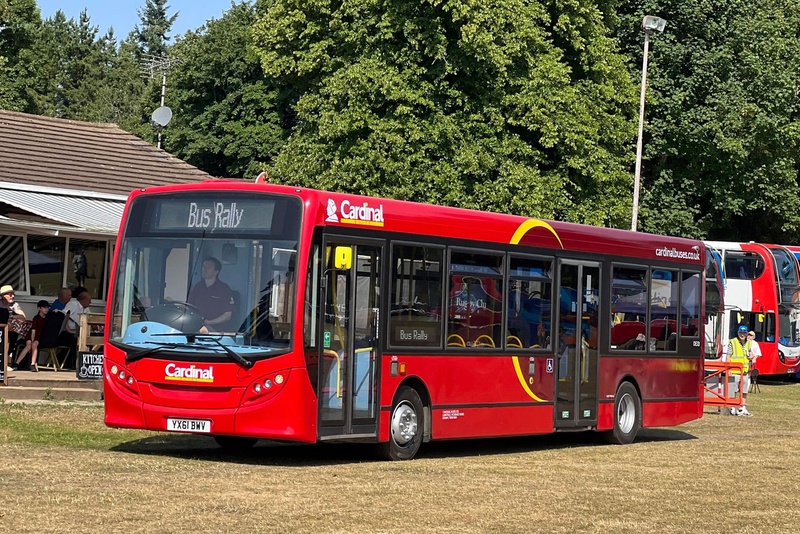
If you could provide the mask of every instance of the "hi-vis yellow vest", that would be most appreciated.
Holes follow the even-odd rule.
[[[732,348],[732,352],[730,357],[730,361],[736,363],[742,363],[743,367],[743,372],[745,373],[749,371],[749,362],[747,355],[751,348],[751,342],[748,338],[744,346],[742,345],[737,337],[730,340]],[[741,374],[736,370],[731,370],[731,374]]]

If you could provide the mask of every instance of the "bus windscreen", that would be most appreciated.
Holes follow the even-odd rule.
[[[255,359],[291,349],[290,323],[294,307],[296,256],[300,230],[301,204],[297,199],[272,195],[234,195],[159,196],[143,197],[131,205],[127,224],[119,246],[119,258],[112,297],[115,318],[109,340],[128,346],[131,354],[141,353],[153,357],[175,357],[177,353],[210,355],[221,358],[242,356]]]

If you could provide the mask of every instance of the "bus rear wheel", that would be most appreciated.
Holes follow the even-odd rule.
[[[620,384],[615,397],[614,412],[614,425],[613,430],[606,432],[604,436],[608,443],[624,445],[633,442],[641,426],[642,417],[641,410],[641,402],[637,390],[631,383],[626,381]]]
[[[221,448],[228,452],[234,452],[243,451],[252,448],[257,442],[259,438],[235,436],[219,435],[214,435],[213,438]]]
[[[388,442],[380,444],[380,452],[382,457],[392,461],[412,459],[417,453],[422,443],[424,431],[424,414],[422,402],[416,390],[404,385],[398,392],[397,399],[393,407],[390,422],[390,437]]]

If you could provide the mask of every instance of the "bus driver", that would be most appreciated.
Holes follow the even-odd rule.
[[[212,256],[203,260],[201,271],[201,279],[190,291],[188,297],[188,303],[196,307],[205,320],[204,325],[207,329],[217,331],[226,331],[232,316],[234,307],[233,293],[229,286],[218,278],[222,265],[220,261]]]

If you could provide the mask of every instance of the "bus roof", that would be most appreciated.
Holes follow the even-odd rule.
[[[572,223],[531,218],[521,216],[333,192],[283,185],[218,179],[189,184],[160,186],[132,191],[129,201],[142,194],[186,193],[213,190],[283,194],[299,197],[303,200],[307,218],[319,226],[371,229],[400,234],[409,234],[409,241],[415,236],[433,236],[457,239],[466,239],[502,244],[510,243],[545,248],[565,249],[581,252],[599,253],[704,265],[705,259],[703,242],[695,240]]]

